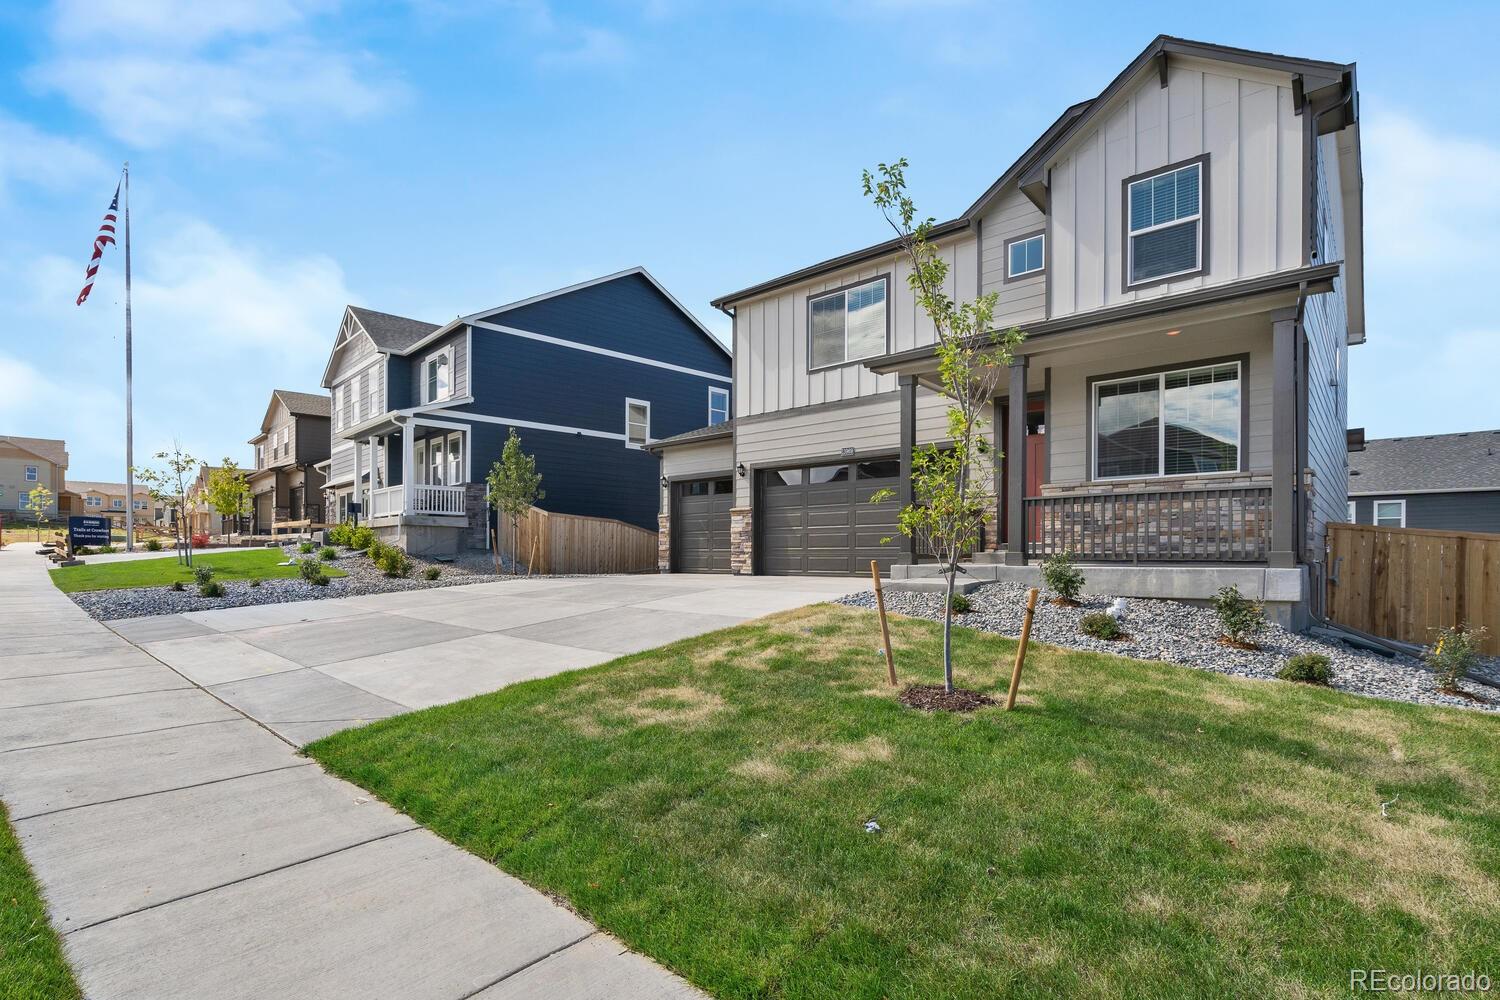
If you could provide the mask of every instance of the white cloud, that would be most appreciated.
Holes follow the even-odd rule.
[[[69,188],[83,179],[109,177],[112,170],[88,147],[73,140],[44,132],[27,123],[0,114],[0,194],[4,193],[11,182],[20,181],[58,190]]]
[[[308,22],[328,5],[316,2],[239,0],[211,4],[173,0],[100,4],[58,0],[52,25],[53,53],[29,71],[29,81],[42,90],[59,93],[84,112],[95,115],[106,132],[134,145],[151,148],[189,137],[236,149],[268,142],[273,122],[314,123],[331,118],[358,118],[377,112],[403,96],[404,88],[382,75],[371,56],[343,51],[315,40]]]

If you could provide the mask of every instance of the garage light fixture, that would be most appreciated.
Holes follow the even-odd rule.
[[[660,487],[665,488],[670,484],[668,479],[664,474],[660,479]]]
[[[747,473],[746,467],[743,463],[739,463],[736,467],[737,474],[740,478],[744,478]]]

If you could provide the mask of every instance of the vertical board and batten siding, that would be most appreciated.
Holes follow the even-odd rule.
[[[1046,216],[1017,188],[1012,186],[1001,193],[982,218],[981,229],[982,251],[981,260],[983,293],[997,292],[995,322],[1002,326],[1016,325],[1024,329],[1026,323],[1046,319],[1046,276],[1044,272],[1006,282],[1007,263],[1006,242],[1042,230],[1046,227]]]
[[[1049,193],[1052,216],[1049,234],[1051,315],[1058,317],[1219,284],[1302,265],[1302,120],[1293,112],[1291,80],[1255,69],[1184,59],[1172,60],[1167,88],[1160,88],[1154,69],[1115,106],[1104,110],[1051,164]],[[1124,292],[1123,183],[1126,178],[1205,154],[1209,154],[1206,203],[1208,271],[1201,276]]]
[[[865,397],[897,389],[896,375],[875,376],[860,360],[813,372],[808,371],[808,299],[829,291],[888,274],[887,304],[890,314],[890,352],[906,350],[934,341],[933,328],[906,284],[909,268],[904,260],[894,255],[884,260],[828,275],[815,282],[773,292],[765,298],[736,303],[734,324],[735,416],[743,417]],[[946,291],[962,301],[974,298],[977,293],[976,243],[971,236],[940,244],[940,250],[950,267]]]
[[[1249,317],[1188,330],[1176,337],[1127,338],[1086,345],[1033,359],[1033,365],[1051,368],[1051,397],[1047,431],[1050,467],[1048,481],[1055,484],[1075,484],[1091,480],[1089,431],[1090,407],[1089,379],[1122,372],[1146,369],[1159,371],[1191,366],[1205,360],[1249,354],[1249,373],[1242,373],[1241,404],[1248,407],[1248,472],[1267,471],[1271,466],[1272,380],[1273,382],[1271,324],[1262,317]]]
[[[1308,555],[1314,563],[1322,562],[1327,524],[1346,520],[1349,483],[1347,449],[1347,379],[1348,325],[1344,278],[1336,277],[1332,291],[1310,297],[1305,305],[1303,326],[1308,352],[1307,417],[1307,463],[1313,474]],[[1344,231],[1342,191],[1337,170],[1337,135],[1323,136],[1317,143],[1314,181],[1317,263],[1342,260],[1343,256],[1340,234]]]
[[[1468,623],[1489,629],[1479,649],[1487,655],[1500,654],[1500,535],[1330,523],[1327,528],[1330,560],[1327,587],[1328,615],[1334,621],[1386,638],[1424,645],[1433,644],[1436,629]]]

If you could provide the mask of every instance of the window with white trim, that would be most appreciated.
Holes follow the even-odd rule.
[[[727,421],[729,417],[729,389],[721,387],[708,387],[708,425],[712,426]]]
[[[1398,500],[1378,500],[1373,503],[1373,522],[1376,526],[1387,527],[1405,527],[1406,502],[1402,499]]]
[[[95,495],[89,495],[84,498],[86,507],[102,507],[102,498]]]
[[[1093,398],[1094,479],[1141,478],[1208,474],[1235,471],[1239,469],[1242,395],[1240,361],[1094,382]]]
[[[37,482],[39,478],[38,466],[32,465],[26,465],[24,473],[26,482]]]
[[[264,444],[257,444],[255,447],[255,465],[257,469],[264,468]]]
[[[1041,272],[1045,265],[1045,234],[1040,233],[1008,243],[1006,247],[1007,265],[1007,279],[1014,279]]]
[[[111,503],[112,509],[123,509],[124,505],[123,498],[112,498]]]
[[[452,432],[448,437],[447,460],[447,485],[455,486],[464,484],[463,471],[464,458],[461,432]]]
[[[426,357],[423,364],[424,402],[430,403],[450,398],[452,390],[452,347],[450,346]]]
[[[1188,277],[1203,270],[1203,174],[1207,160],[1200,160],[1129,182],[1126,199],[1128,216],[1127,285],[1137,285],[1176,276]]]
[[[626,430],[627,446],[637,448],[642,447],[649,442],[650,402],[631,399],[626,399]]]
[[[344,383],[341,388],[340,395],[341,399],[340,412],[340,427],[346,427],[356,422],[353,417],[352,404],[352,380]]]
[[[836,292],[809,299],[809,369],[818,369],[876,356],[887,352],[887,279],[882,277]]]
[[[1352,524],[1357,523],[1356,518],[1356,500],[1348,500],[1348,512],[1347,521]]]
[[[367,420],[371,415],[371,371],[367,370],[359,375],[359,421]]]

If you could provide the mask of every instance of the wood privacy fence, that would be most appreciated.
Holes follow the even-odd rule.
[[[1328,525],[1329,562],[1328,613],[1332,620],[1386,638],[1427,645],[1433,641],[1436,629],[1465,622],[1489,628],[1481,649],[1488,655],[1500,654],[1500,535],[1332,523]]]
[[[653,572],[657,569],[658,533],[617,520],[556,513],[533,507],[519,522],[519,557],[513,552],[514,540],[509,519],[502,515],[499,520],[500,551],[523,567],[530,564],[533,573],[622,573]]]

